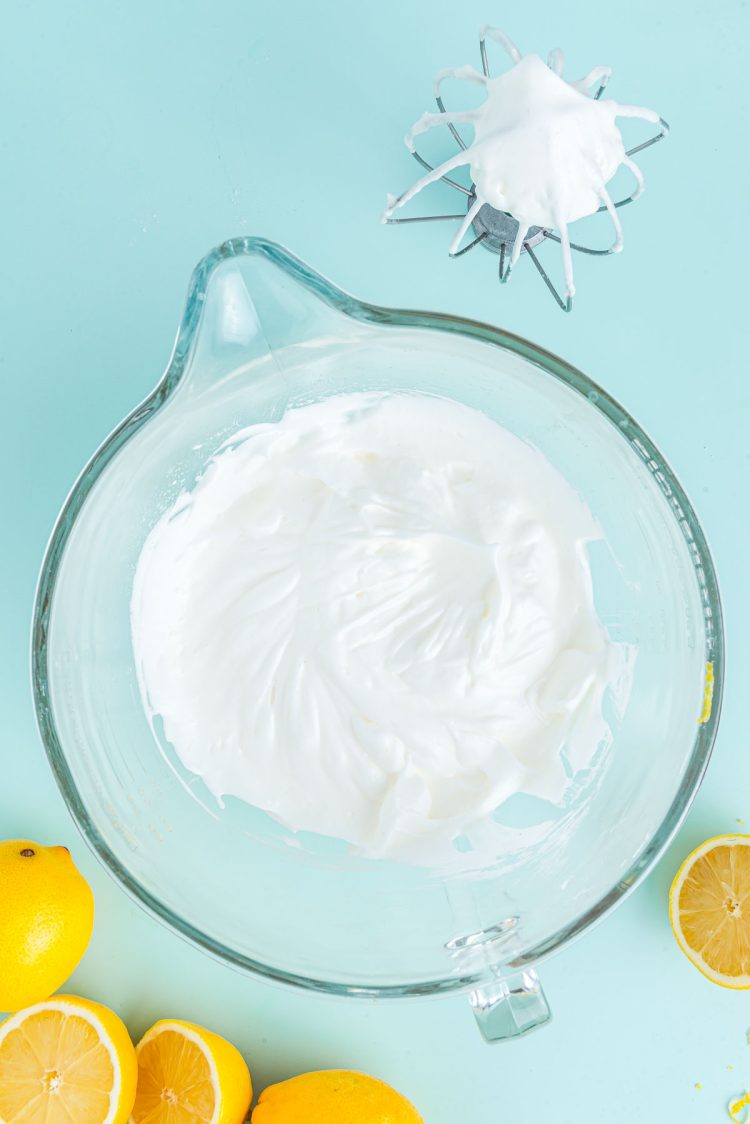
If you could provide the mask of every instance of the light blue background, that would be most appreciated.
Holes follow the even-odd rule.
[[[74,0],[8,0],[0,49],[0,383],[3,414],[0,577],[0,835],[67,843],[95,889],[98,909],[94,939],[69,988],[114,1005],[137,1036],[160,1015],[191,1017],[228,1036],[246,1052],[258,1090],[273,1080],[318,1067],[357,1067],[381,1076],[411,1096],[430,1124],[641,1122],[721,1120],[728,1097],[750,1082],[750,996],[712,987],[678,953],[665,915],[668,884],[682,856],[704,837],[750,823],[750,760],[745,712],[750,671],[747,507],[750,403],[746,355],[746,218],[750,192],[747,58],[750,30],[746,0],[601,3],[507,5],[449,0],[261,4],[231,0],[130,0],[128,4]],[[28,679],[28,632],[35,580],[52,521],[76,473],[107,432],[153,386],[167,360],[191,268],[206,250],[226,237],[245,233],[271,236],[358,296],[389,304],[448,310],[506,326],[569,358],[614,393],[654,437],[677,471],[702,517],[720,571],[728,626],[729,668],[725,709],[715,757],[687,824],[655,872],[610,919],[544,967],[544,983],[556,1017],[551,1026],[519,1043],[485,1047],[463,999],[395,1005],[334,1001],[277,990],[213,963],[146,916],[110,881],[78,837],[53,782],[34,723]],[[476,28],[487,19],[504,26],[525,51],[563,46],[576,76],[601,61],[613,64],[612,97],[656,107],[674,126],[670,140],[639,158],[649,186],[644,200],[622,212],[627,246],[620,258],[576,261],[579,301],[572,317],[558,312],[527,262],[505,291],[495,283],[495,260],[480,249],[458,262],[446,257],[450,226],[383,228],[376,222],[387,191],[404,190],[416,171],[400,141],[405,129],[430,103],[430,79],[438,67],[477,60]],[[432,201],[453,203],[449,189],[437,187]]]

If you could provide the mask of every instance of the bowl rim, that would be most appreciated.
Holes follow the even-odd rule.
[[[678,789],[658,829],[637,854],[627,872],[599,900],[549,938],[508,962],[509,972],[540,962],[602,919],[636,887],[657,862],[680,827],[697,792],[710,759],[719,723],[724,683],[725,648],[721,601],[716,573],[704,532],[687,496],[668,463],[645,432],[612,396],[572,365],[534,343],[499,327],[444,313],[386,307],[359,300],[333,284],[280,245],[261,237],[246,236],[227,240],[207,253],[194,269],[171,357],[155,389],[110,433],[80,473],[57,516],[44,556],[34,602],[31,653],[32,686],[37,725],[58,787],[82,837],[115,880],[144,909],[189,942],[220,961],[267,980],[327,994],[369,998],[404,998],[467,991],[496,977],[490,967],[409,983],[351,983],[300,974],[241,954],[178,915],[136,880],[101,836],[75,784],[57,729],[48,687],[48,628],[59,568],[75,519],[101,474],[123,446],[164,404],[183,378],[196,340],[208,284],[214,271],[228,258],[257,255],[265,258],[333,309],[361,322],[383,326],[419,328],[455,333],[517,354],[583,396],[610,421],[644,461],[660,487],[690,550],[702,600],[707,659],[713,665],[713,701],[707,718],[698,722],[690,758]]]

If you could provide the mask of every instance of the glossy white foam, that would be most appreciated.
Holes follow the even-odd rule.
[[[621,656],[595,615],[586,544],[600,535],[587,506],[543,455],[479,412],[449,400],[420,395],[351,394],[290,410],[278,424],[255,425],[237,434],[149,534],[138,563],[131,604],[133,643],[144,701],[187,768],[200,775],[217,796],[233,794],[271,813],[288,827],[341,837],[369,856],[423,857],[444,851],[458,834],[490,815],[506,798],[520,791],[559,802],[574,772],[586,766],[609,733],[602,715],[603,693],[621,672]]]

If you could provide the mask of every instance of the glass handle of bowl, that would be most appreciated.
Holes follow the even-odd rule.
[[[492,1043],[519,1037],[543,1025],[551,1019],[551,1012],[535,969],[527,968],[510,976],[499,977],[493,982],[472,991],[469,998],[477,1023],[485,1041]]]

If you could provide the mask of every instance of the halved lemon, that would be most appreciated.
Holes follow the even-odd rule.
[[[135,1052],[124,1024],[112,1011],[99,1004],[73,996],[56,996],[17,1012],[0,1025],[0,1120],[9,1124],[72,1124],[126,1124],[136,1091],[137,1068]]]
[[[690,854],[679,869],[670,891],[670,921],[680,947],[695,966],[712,981],[728,988],[750,989],[750,835],[726,835],[709,839]]]
[[[131,1118],[133,1124],[244,1124],[252,1098],[252,1088],[249,1070],[238,1050],[223,1038],[195,1024],[179,1020],[160,1020],[146,1033],[136,1048],[138,1063],[138,1086]]]

